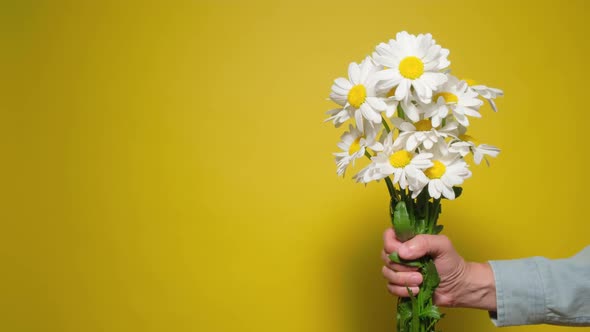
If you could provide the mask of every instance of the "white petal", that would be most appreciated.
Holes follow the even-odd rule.
[[[378,53],[377,54],[373,53],[373,58],[378,64],[391,68],[397,67],[398,63],[395,59],[389,56],[385,56]]]
[[[434,198],[440,198],[441,193],[437,191],[433,182],[434,181],[430,181],[428,185],[428,191],[430,196]]]
[[[479,165],[481,163],[483,156],[483,154],[479,151],[476,148],[474,155],[473,154],[475,164]]]
[[[396,99],[401,100],[405,99],[409,94],[410,87],[411,83],[411,81],[407,79],[402,79],[397,88],[395,94]]]
[[[445,186],[443,188],[443,194],[447,199],[451,200],[455,199],[455,195],[453,190],[452,189]]]
[[[400,130],[405,131],[413,132],[417,130],[416,129],[415,126],[408,122],[403,121],[398,127]]]
[[[421,101],[425,103],[429,103],[431,102],[432,94],[432,89],[427,88],[422,81],[423,80],[417,79],[419,80],[413,80],[412,85],[415,89],[416,93]]]
[[[349,78],[352,84],[356,85],[360,84],[360,69],[357,63],[353,62],[349,64],[348,72]]]
[[[382,117],[374,110],[370,107],[368,103],[363,103],[360,108],[361,111],[363,116],[364,117],[368,120],[374,123],[381,123],[382,121]]]
[[[421,143],[416,139],[416,135],[411,135],[408,139],[406,143],[406,150],[411,151],[412,151]]]
[[[490,104],[494,112],[497,112],[497,108],[495,103],[493,99],[488,99],[488,101]]]
[[[458,122],[462,125],[466,127],[470,126],[469,125],[469,121],[468,119],[465,115],[454,113],[456,114],[454,114],[457,121]]]
[[[384,101],[379,98],[375,97],[367,97],[366,100],[373,109],[380,111],[384,111],[387,107],[387,106]]]
[[[355,119],[358,129],[362,132],[364,132],[364,126],[362,114],[360,110],[356,110],[355,113]]]
[[[402,103],[402,108],[404,111],[407,117],[414,122],[420,121],[419,120],[419,112],[416,106],[414,106],[410,101]]]
[[[335,84],[344,89],[346,89],[346,91],[350,90],[353,86],[349,81],[344,78],[338,78],[334,80],[334,82]]]

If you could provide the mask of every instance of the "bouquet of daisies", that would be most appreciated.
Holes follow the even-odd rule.
[[[497,112],[494,98],[504,95],[501,90],[477,84],[470,80],[456,78],[450,72],[449,51],[437,44],[430,34],[412,35],[401,31],[390,42],[378,44],[374,53],[359,63],[352,62],[348,68],[348,78],[337,78],[331,87],[330,99],[340,106],[327,112],[328,118],[337,128],[349,121],[348,131],[344,132],[338,145],[340,152],[335,153],[338,175],[344,176],[348,167],[353,167],[358,158],[369,158],[371,163],[352,177],[359,183],[384,180],[391,198],[390,215],[397,237],[404,242],[418,234],[438,234],[443,229],[437,222],[441,209],[441,199],[452,200],[460,196],[462,182],[472,175],[465,158],[471,154],[475,164],[479,164],[484,160],[490,165],[486,157],[496,157],[501,150],[493,146],[479,143],[468,133],[470,118],[481,118],[479,110],[486,99]],[[441,315],[431,297],[440,280],[431,257],[424,257],[416,261],[403,261],[394,253],[389,256],[392,261],[421,268],[423,279],[418,295],[414,296],[409,289],[410,297],[398,299],[397,331],[433,331]]]

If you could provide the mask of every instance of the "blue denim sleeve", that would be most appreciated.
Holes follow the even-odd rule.
[[[539,324],[546,324],[576,326],[590,326],[590,245],[574,256],[566,259],[551,260],[543,257],[534,257],[522,259],[489,261],[493,271],[496,285],[497,311],[488,313],[495,326],[505,326]]]

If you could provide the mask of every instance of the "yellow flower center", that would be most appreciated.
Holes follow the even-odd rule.
[[[406,78],[411,79],[417,79],[423,74],[424,70],[424,63],[418,58],[414,56],[410,56],[405,58],[400,62],[399,67],[400,74]]]
[[[396,91],[397,87],[398,86],[394,87],[388,91],[388,94],[387,92],[386,97],[389,97],[387,98],[395,96]]]
[[[455,94],[448,92],[440,92],[442,93],[438,93],[433,96],[433,101],[435,102],[442,96],[444,99],[446,104],[456,103],[458,102],[458,98]]]
[[[400,150],[392,154],[389,159],[392,166],[396,167],[397,168],[402,168],[410,164],[411,160],[413,156],[409,151],[404,150]]]
[[[366,96],[366,88],[361,84],[360,84],[351,88],[349,92],[347,97],[349,104],[356,108],[360,108],[361,105],[365,102]]]
[[[424,173],[428,178],[433,179],[439,179],[445,174],[446,170],[446,166],[441,162],[437,160],[436,160],[434,161],[433,162],[433,166],[425,170]]]
[[[425,120],[421,120],[415,123],[414,124],[415,127],[417,131],[430,131],[432,128],[432,124],[430,119],[423,119]]]
[[[469,135],[465,134],[461,134],[463,135],[459,135],[459,137],[462,141],[469,142],[473,143],[473,144],[477,145],[478,141],[473,137]]]
[[[463,81],[464,81],[469,85],[467,86],[472,86],[477,84],[475,80],[469,79],[463,79]]]
[[[350,156],[351,156],[357,152],[361,149],[361,147],[360,143],[361,137],[357,137],[351,144],[348,152]]]

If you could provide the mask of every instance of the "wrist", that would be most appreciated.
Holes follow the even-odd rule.
[[[458,307],[481,309],[491,311],[496,311],[496,290],[494,276],[491,266],[487,263],[467,262],[463,280],[463,282],[459,283],[455,305]]]

